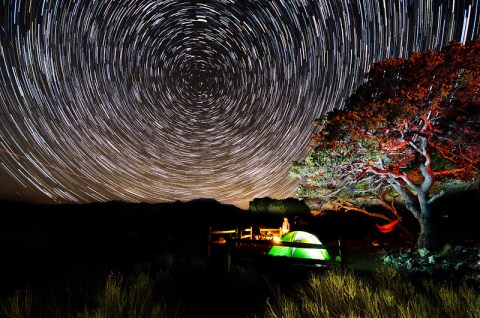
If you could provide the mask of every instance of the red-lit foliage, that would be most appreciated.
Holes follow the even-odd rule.
[[[305,198],[328,196],[345,198],[362,193],[382,194],[388,192],[400,195],[406,207],[420,223],[419,247],[433,247],[437,244],[431,222],[430,204],[443,193],[442,184],[455,181],[471,182],[479,175],[480,151],[480,39],[463,44],[451,42],[439,52],[428,51],[413,53],[409,59],[392,59],[374,64],[367,75],[366,80],[348,100],[343,108],[332,111],[317,121],[320,130],[312,136],[312,147],[305,161],[292,163],[292,174],[300,178],[305,178],[305,184],[300,186],[298,196]]]

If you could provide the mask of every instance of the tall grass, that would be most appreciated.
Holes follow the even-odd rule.
[[[330,317],[341,318],[366,317],[373,318],[396,317],[400,318],[419,317],[456,317],[469,318],[480,317],[480,296],[478,290],[461,283],[454,284],[410,277],[389,266],[380,266],[370,275],[361,275],[347,269],[332,269],[303,276],[289,287],[285,282],[279,285],[272,285],[278,275],[268,276],[273,280],[265,282],[271,287],[271,292],[263,294],[265,298],[253,312],[253,317],[277,318]],[[154,318],[185,318],[189,303],[181,305],[177,302],[167,301],[161,294],[176,288],[175,283],[168,282],[167,289],[157,285],[149,275],[144,272],[138,272],[129,277],[116,273],[111,273],[86,289],[82,287],[76,288],[72,286],[65,288],[66,296],[29,290],[17,291],[0,301],[0,317],[13,318],[104,318]],[[256,273],[253,269],[235,271],[235,277],[227,276],[230,285],[217,284],[227,290],[206,289],[209,282],[207,278],[200,277],[200,285],[206,284],[202,292],[191,293],[194,308],[211,297],[211,292],[232,292],[228,289],[243,288]],[[240,310],[247,300],[239,298],[235,301],[236,308],[228,308],[232,311]],[[177,294],[172,299],[182,298],[183,294]],[[241,296],[241,293],[234,293],[232,297]],[[199,311],[197,316],[201,318],[204,313]],[[188,317],[196,313],[193,309]]]
[[[153,294],[153,287],[150,277],[144,273],[140,273],[127,280],[120,274],[115,274],[111,273],[107,279],[104,288],[99,291],[96,305],[90,310],[86,309],[83,313],[78,315],[79,318],[135,317],[158,318],[181,317],[182,309],[178,304],[171,308],[162,297],[155,298]]]
[[[67,304],[63,304],[66,308],[59,304],[58,300],[50,298],[46,299],[40,296],[34,300],[32,291],[28,290],[23,292],[17,291],[5,300],[0,303],[0,317],[11,318],[47,317],[52,318],[68,317],[85,318],[172,318],[182,317],[183,308],[178,304],[169,306],[163,297],[154,295],[152,281],[148,275],[144,273],[139,273],[129,278],[125,278],[122,274],[111,273],[107,278],[104,284],[94,291],[95,295],[91,301],[86,300],[83,308],[72,308]]]
[[[305,284],[294,286],[294,292],[276,289],[274,293],[274,298],[267,300],[262,313],[254,316],[267,318],[326,317],[369,317],[373,318],[394,317],[404,318],[411,317],[458,317],[471,318],[480,317],[480,294],[472,288],[464,284],[455,286],[426,279],[414,281],[400,274],[391,267],[379,267],[370,278],[357,276],[352,271],[336,269],[329,270],[324,273],[315,273],[310,275]]]
[[[15,291],[14,294],[7,298],[7,300],[1,303],[0,310],[1,308],[0,314],[2,317],[15,318],[26,318],[31,317],[32,311],[32,293],[28,288],[23,291]]]

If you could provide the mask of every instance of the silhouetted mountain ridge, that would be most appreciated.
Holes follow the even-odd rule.
[[[221,227],[233,227],[250,213],[233,205],[226,205],[212,199],[198,199],[186,202],[179,201],[164,203],[129,203],[121,201],[97,202],[82,204],[37,204],[9,201],[0,201],[0,250],[9,261],[0,266],[7,272],[22,269],[19,273],[31,271],[31,264],[35,264],[39,271],[55,271],[57,266],[69,266],[85,259],[99,263],[106,263],[124,266],[146,259],[150,259],[160,252],[181,249],[189,249],[203,256],[210,226]]]

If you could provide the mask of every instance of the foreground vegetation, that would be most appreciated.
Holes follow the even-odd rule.
[[[304,278],[290,284],[285,284],[268,281],[268,275],[258,284],[267,284],[270,288],[270,294],[262,295],[263,303],[254,313],[245,313],[244,317],[428,317],[480,317],[480,296],[479,291],[463,282],[458,283],[435,281],[429,278],[413,278],[403,274],[393,267],[386,265],[376,268],[373,273],[359,274],[347,269],[332,269],[321,272],[311,272]],[[157,317],[191,317],[187,310],[188,302],[168,300],[158,293],[161,282],[144,272],[139,272],[128,277],[121,274],[110,273],[104,281],[88,290],[70,288],[49,293],[39,292],[30,289],[18,290],[0,301],[0,317]],[[230,275],[238,276],[237,282],[247,275],[258,276],[258,273],[246,272],[246,269],[237,267]],[[237,298],[237,308],[229,308],[233,311],[242,308],[246,299]],[[196,298],[209,297],[203,293],[198,293]],[[203,316],[201,312],[197,312],[197,317]]]
[[[416,281],[404,277],[392,267],[386,266],[380,268],[370,277],[360,277],[349,271],[328,271],[322,275],[312,274],[305,284],[296,288],[294,293],[278,289],[273,300],[267,300],[264,313],[256,317],[384,317],[480,317],[480,297],[478,292],[465,284],[454,285],[446,283],[435,282],[429,278]]]
[[[107,278],[103,285],[95,290],[93,296],[84,300],[84,307],[75,309],[70,307],[70,302],[81,295],[68,294],[66,304],[61,299],[66,295],[52,295],[48,296],[35,294],[32,290],[26,289],[22,291],[18,290],[1,302],[0,317],[18,318],[25,317],[75,317],[79,318],[116,317],[181,317],[182,310],[179,305],[170,305],[160,296],[154,296],[153,280],[143,272],[126,279],[123,275],[111,273]]]

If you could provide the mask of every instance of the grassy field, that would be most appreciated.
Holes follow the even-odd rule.
[[[391,267],[382,265],[370,255],[364,255],[363,263],[354,263],[347,268],[313,269],[280,267],[276,268],[259,267],[252,264],[234,264],[229,273],[207,267],[202,254],[159,254],[154,261],[137,264],[133,269],[123,272],[108,272],[108,266],[88,275],[56,276],[55,280],[11,291],[0,300],[0,317],[172,317],[388,317],[480,317],[480,291],[462,282],[436,280],[430,277],[410,276]],[[361,256],[353,255],[352,261],[360,260]]]
[[[449,255],[465,255],[454,262],[447,273],[430,272],[426,274],[403,271],[383,265],[382,252],[400,251],[399,246],[374,244],[380,239],[362,223],[344,220],[340,224],[345,234],[351,235],[347,245],[347,269],[306,268],[270,265],[266,266],[245,262],[233,262],[230,273],[224,271],[221,256],[218,263],[207,262],[205,238],[210,221],[196,212],[205,210],[204,206],[174,204],[167,212],[172,216],[167,221],[157,206],[133,206],[116,203],[95,209],[91,206],[63,206],[57,211],[50,207],[40,210],[32,208],[22,215],[16,205],[4,207],[0,227],[0,317],[50,318],[63,317],[229,317],[233,318],[294,317],[480,317],[480,286],[464,281],[462,274],[468,267],[480,282],[480,246],[465,252],[456,245],[478,237],[476,220],[468,219],[468,227],[448,227],[446,233],[463,235],[442,255],[426,255],[423,260],[435,259],[438,265]],[[328,229],[336,230],[335,223],[323,221],[311,225],[325,235],[321,240],[326,243]],[[211,219],[219,220],[226,211],[213,205],[209,210],[216,211]],[[335,239],[336,231],[331,231],[331,239]],[[224,223],[229,224],[237,222],[236,218]],[[360,229],[367,232],[353,233]],[[466,259],[474,263],[467,265]]]
[[[309,278],[292,292],[279,288],[273,299],[267,301],[263,312],[253,315],[257,317],[373,317],[476,317],[480,316],[480,298],[478,292],[471,287],[463,284],[455,285],[444,283],[436,283],[429,279],[424,279],[416,281],[403,276],[390,267],[379,267],[370,277],[358,276],[352,271],[328,271],[322,274],[312,274]]]

